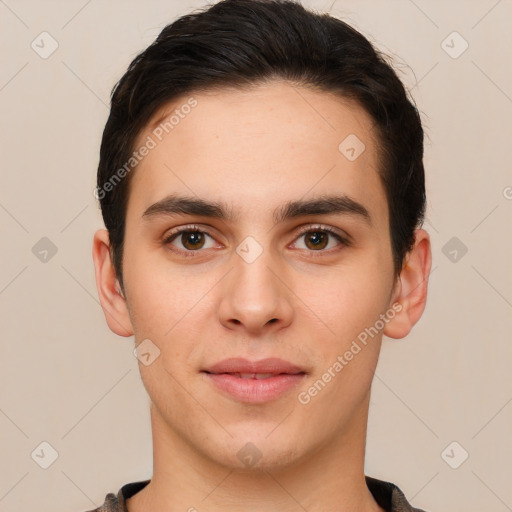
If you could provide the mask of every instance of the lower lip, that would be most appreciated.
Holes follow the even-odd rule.
[[[217,388],[233,397],[239,401],[249,403],[262,403],[276,399],[283,394],[301,383],[305,375],[304,373],[292,375],[293,374],[282,374],[264,379],[245,379],[229,374],[212,374],[203,372],[208,378]]]

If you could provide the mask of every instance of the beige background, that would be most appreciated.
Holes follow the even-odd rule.
[[[97,298],[91,254],[92,235],[103,224],[93,194],[100,139],[107,116],[110,90],[135,55],[151,42],[165,25],[203,1],[54,1],[0,0],[0,32],[2,40],[2,64],[0,68],[1,160],[0,216],[2,235],[0,278],[1,339],[0,410],[0,511],[84,511],[101,505],[107,492],[116,492],[122,484],[151,477],[152,461],[148,401],[133,353],[133,338],[120,338],[109,331]],[[454,1],[399,0],[387,1],[304,0],[304,5],[333,13],[354,25],[385,51],[393,55],[420,108],[425,123],[428,208],[426,228],[432,236],[434,260],[429,299],[424,316],[405,341],[385,340],[374,383],[370,416],[366,473],[398,484],[413,504],[434,512],[512,511],[512,339],[512,235],[512,180],[510,153],[512,141],[511,0]],[[58,42],[58,49],[45,60],[30,45],[45,30]],[[49,238],[58,250],[43,263],[32,250],[42,237]],[[46,440],[59,454],[46,470],[39,465],[51,450],[39,445]],[[469,249],[453,260],[452,236]],[[457,31],[470,46],[455,59],[465,42],[451,32]],[[456,469],[448,466],[460,464],[465,449],[470,457]]]

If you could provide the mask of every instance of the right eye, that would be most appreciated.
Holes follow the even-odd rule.
[[[200,252],[201,249],[207,249],[215,247],[213,243],[213,237],[207,232],[196,226],[185,226],[187,227],[180,228],[170,233],[164,240],[164,245],[170,245],[172,246],[171,250],[181,253],[185,253],[186,256],[192,256],[194,252]],[[208,246],[208,239],[212,240]]]

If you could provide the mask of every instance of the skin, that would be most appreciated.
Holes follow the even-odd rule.
[[[93,253],[99,295],[109,329],[121,336],[135,336],[136,345],[148,337],[161,353],[148,367],[138,362],[142,380],[150,398],[154,457],[153,477],[148,486],[126,502],[130,512],[199,510],[213,512],[228,511],[269,512],[382,511],[367,488],[363,473],[370,390],[383,336],[404,338],[424,312],[431,261],[430,237],[422,228],[415,231],[415,243],[399,276],[394,276],[386,196],[378,174],[379,160],[372,120],[357,103],[323,92],[275,81],[246,90],[221,90],[194,94],[198,104],[142,161],[133,173],[128,204],[123,265],[124,295],[121,291],[110,258],[107,230],[98,230],[94,236]],[[300,386],[264,404],[246,404],[224,395],[211,385],[201,370],[223,359],[240,356],[253,360],[280,356],[308,372]],[[288,201],[313,198],[333,193],[346,195],[365,206],[371,217],[371,224],[355,214],[314,214],[275,223],[271,213]],[[159,215],[146,220],[142,215],[150,205],[173,193],[226,202],[238,216],[233,222],[194,215]],[[377,335],[307,404],[299,403],[298,392],[308,390],[349,347],[354,339],[398,302],[402,307]],[[349,246],[326,234],[317,247],[298,229],[320,224],[351,236]],[[365,143],[365,151],[351,162],[337,148],[350,133]],[[246,236],[253,236],[264,252],[249,264],[235,250]],[[171,230],[192,224],[205,231],[204,245],[185,235],[164,244]],[[236,455],[250,441],[262,455],[257,464],[248,468]],[[185,103],[189,96],[178,99],[155,115],[155,120]],[[149,126],[139,136],[140,144],[152,133]]]

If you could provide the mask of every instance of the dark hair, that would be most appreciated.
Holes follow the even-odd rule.
[[[222,0],[214,5],[181,17],[164,28],[153,43],[133,60],[124,75],[112,90],[110,114],[104,130],[101,144],[96,193],[99,198],[105,225],[109,232],[113,264],[123,292],[122,264],[125,224],[130,175],[118,172],[131,158],[137,137],[158,110],[179,96],[216,88],[249,86],[275,79],[281,79],[356,100],[372,118],[375,126],[381,159],[380,175],[387,197],[390,221],[390,231],[395,273],[400,273],[405,257],[414,245],[414,230],[422,224],[425,211],[425,191],[423,157],[423,131],[419,114],[394,70],[364,36],[342,21],[327,14],[316,13],[291,0]]]

